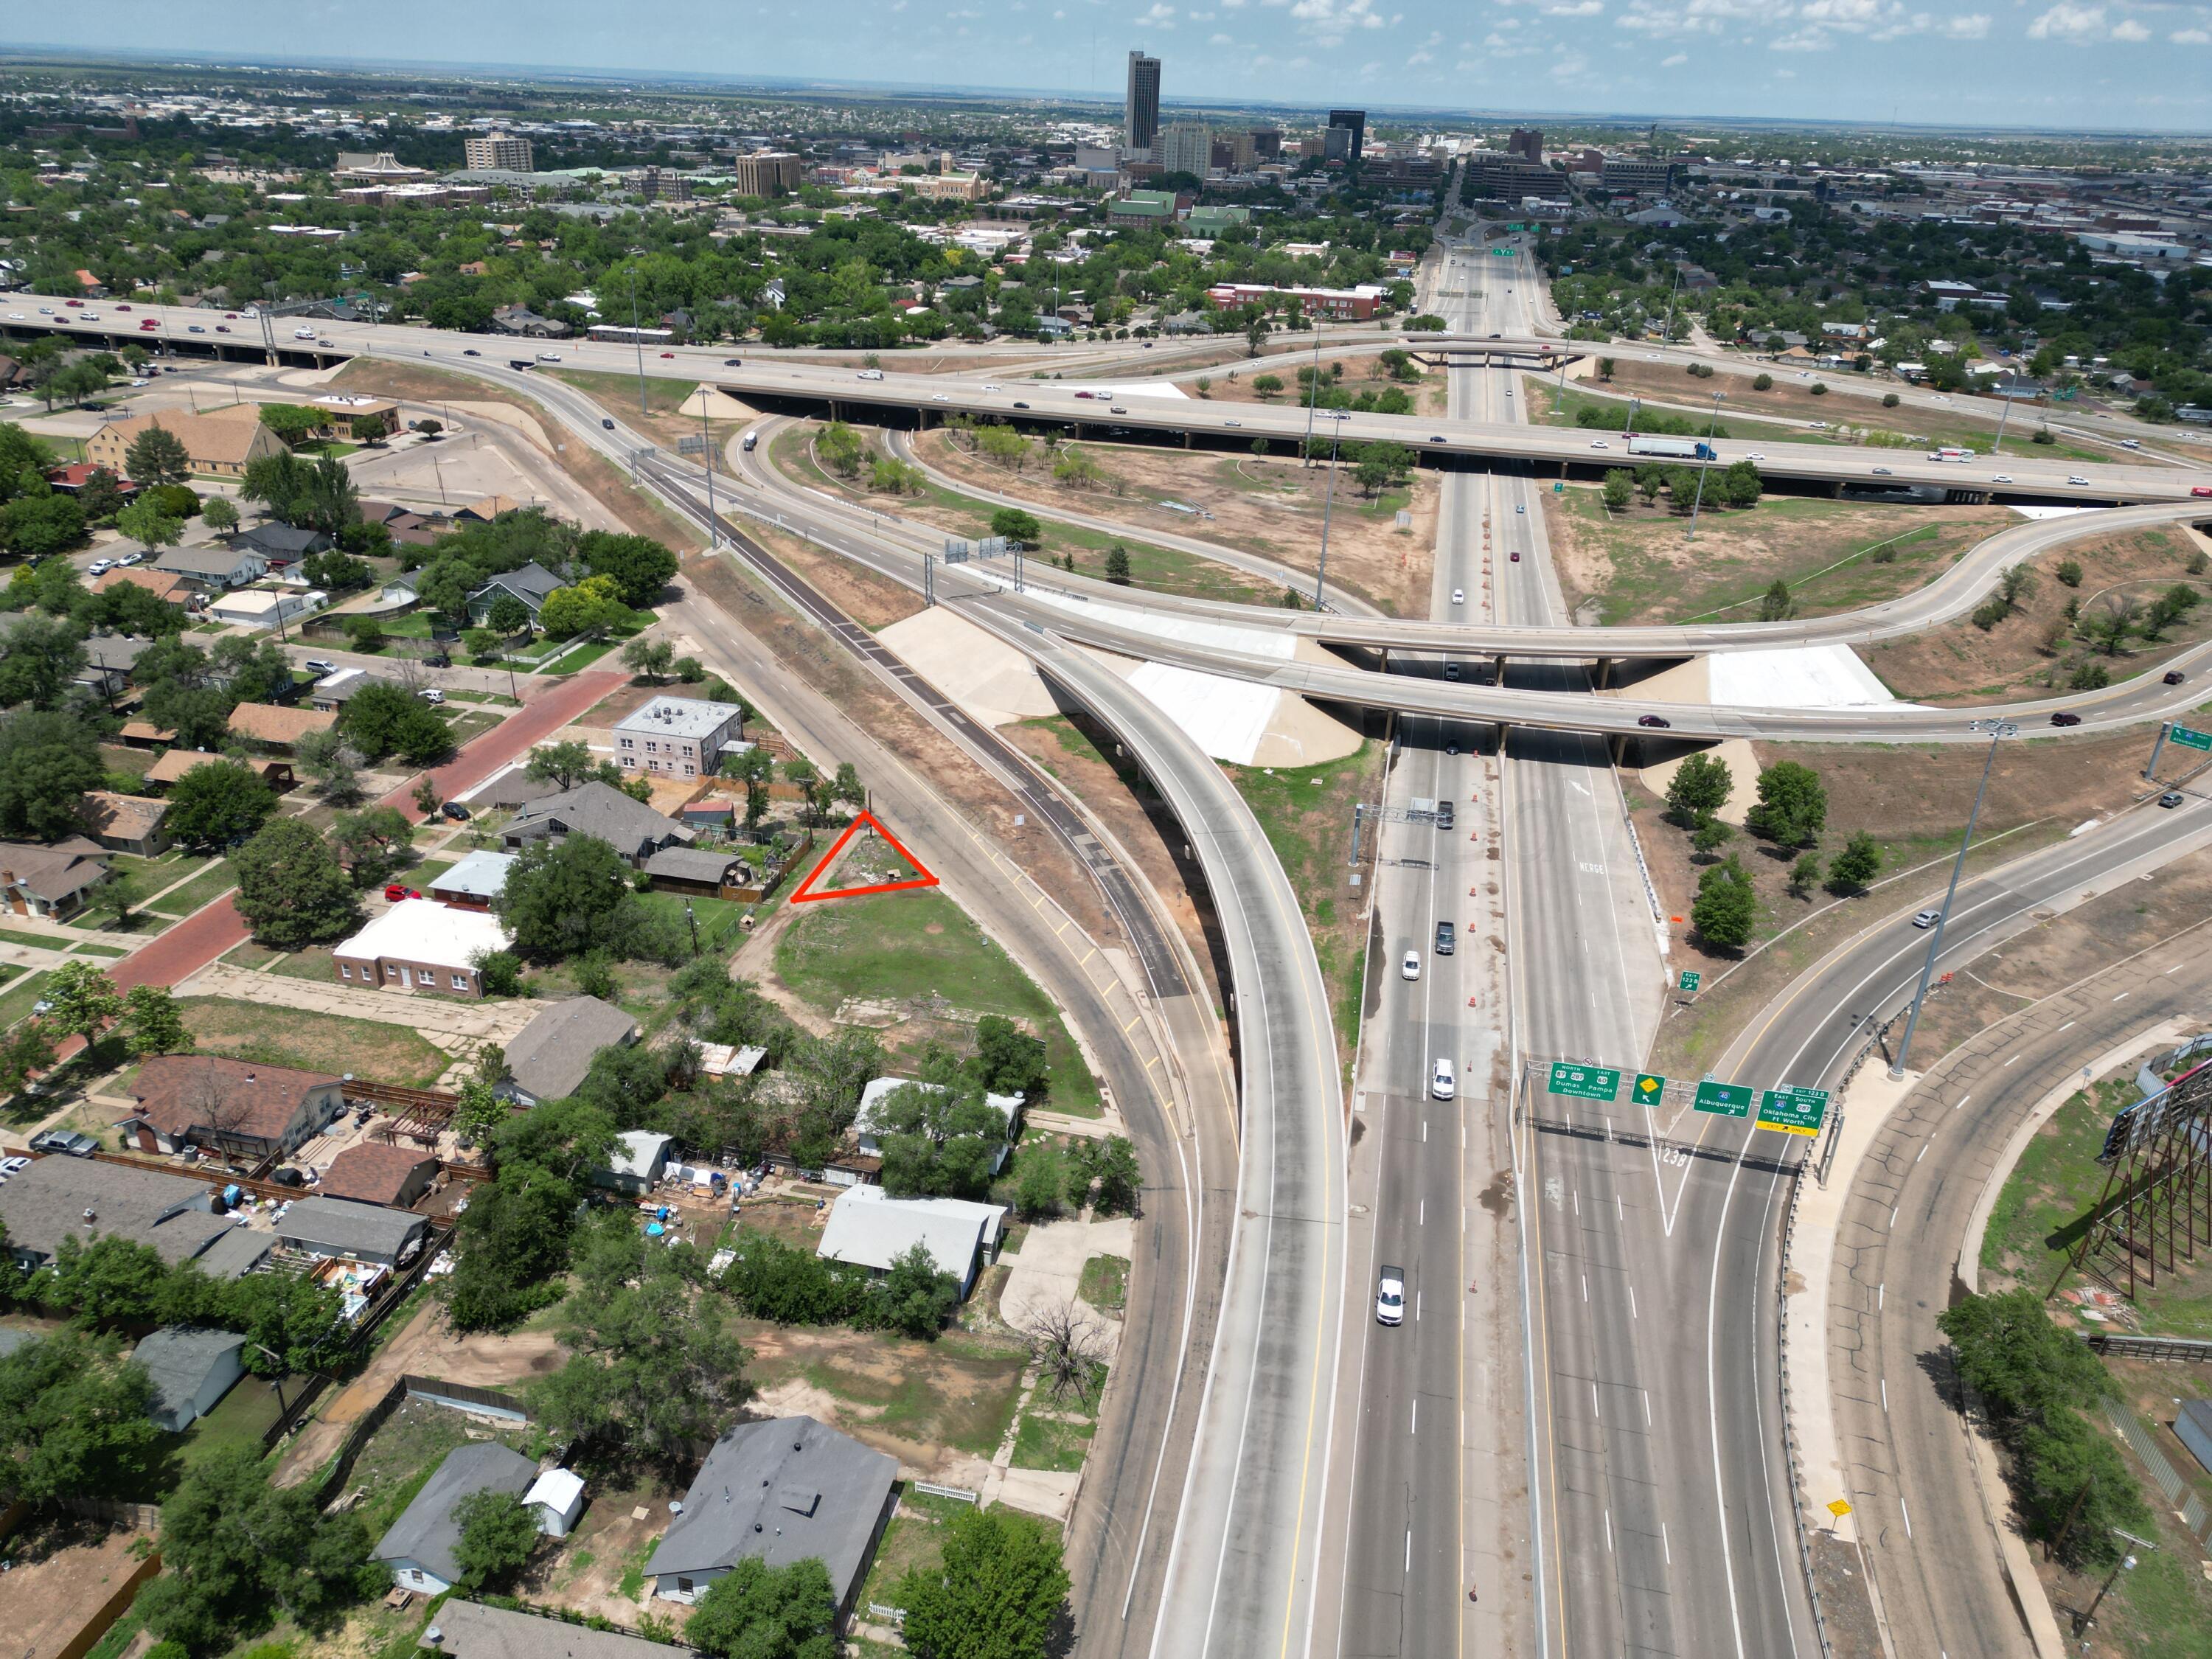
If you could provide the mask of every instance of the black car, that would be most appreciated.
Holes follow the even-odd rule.
[[[2173,670],[2166,672],[2163,677],[2163,683],[2168,685],[2176,685],[2185,683],[2185,674],[2180,670]]]
[[[435,667],[451,667],[451,657],[445,650],[433,650],[421,659],[425,665]]]
[[[477,357],[482,356],[478,349],[464,349],[463,355],[471,357]]]
[[[456,801],[447,801],[443,804],[440,809],[444,817],[452,821],[458,822],[467,822],[473,815],[466,806]]]
[[[2067,710],[2052,713],[2050,722],[2053,726],[2068,727],[2080,725],[2082,718],[2078,714]]]
[[[1030,404],[1024,401],[1016,400],[1012,404],[1013,408],[1018,410],[1027,410],[1030,407]]]
[[[1638,718],[1638,725],[1644,727],[1664,729],[1670,728],[1671,722],[1665,718],[1654,714],[1645,714]]]
[[[738,356],[724,360],[725,366],[736,367],[742,366],[743,360]]]
[[[611,431],[615,430],[616,423],[612,419],[603,417],[602,423],[603,428]]]

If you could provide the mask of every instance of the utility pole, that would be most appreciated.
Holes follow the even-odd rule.
[[[719,548],[719,528],[714,495],[714,459],[710,426],[707,416],[706,389],[702,382],[696,395],[699,396],[702,436],[702,453],[706,465],[710,552]]]
[[[1322,607],[1326,571],[1326,560],[1333,506],[1334,488],[1337,470],[1338,450],[1341,429],[1340,422],[1333,422],[1333,427],[1328,476],[1325,494],[1324,520],[1321,540],[1314,603],[1317,612]]]
[[[1706,474],[1711,470],[1711,459],[1708,457],[1700,459],[1697,491],[1693,499],[1693,507],[1686,538],[1693,542]],[[1717,428],[1719,408],[1726,395],[1724,392],[1716,392],[1713,395],[1713,409],[1705,447],[1710,451]]]
[[[2018,727],[2011,722],[1991,720],[1970,722],[1969,730],[1990,734],[1991,741],[1967,825],[1952,872],[1945,898],[1935,924],[1903,1037],[1888,1075],[1894,1080],[1901,1080],[1905,1073],[1911,1043],[1940,951],[1943,934],[1978,817],[1998,746],[2004,738],[2016,734]]]
[[[633,337],[635,351],[641,418],[649,416],[642,354],[642,337],[636,293],[635,258],[634,255],[629,273],[630,295],[633,312]]]
[[[1319,331],[1315,330],[1313,362],[1309,386],[1309,417],[1304,442],[1302,447],[1302,467],[1309,467],[1312,465],[1311,448],[1316,408],[1317,404],[1319,381],[1318,368],[1320,339]]]

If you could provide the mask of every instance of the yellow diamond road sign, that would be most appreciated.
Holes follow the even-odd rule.
[[[1633,1098],[1639,1103],[1648,1107],[1657,1106],[1662,1100],[1667,1081],[1663,1076],[1639,1073],[1636,1078],[1632,1092]]]
[[[1839,1498],[1831,1502],[1827,1507],[1832,1513],[1839,1518],[1852,1512],[1852,1506],[1845,1500]]]

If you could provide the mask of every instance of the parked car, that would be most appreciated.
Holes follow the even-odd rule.
[[[387,902],[396,902],[404,899],[420,898],[423,896],[417,890],[410,889],[398,884],[390,884],[384,889],[384,896]]]
[[[32,1138],[29,1144],[32,1151],[43,1153],[88,1158],[99,1150],[99,1142],[90,1136],[78,1132],[55,1129],[46,1131]]]
[[[1661,729],[1670,729],[1671,722],[1665,718],[1658,715],[1647,714],[1638,718],[1638,723],[1641,727]]]
[[[303,661],[302,667],[307,671],[319,675],[327,675],[337,672],[337,665],[329,659],[310,659]]]
[[[135,566],[142,563],[145,556],[143,552],[136,551],[124,556],[116,562],[117,568],[124,568]]]
[[[88,567],[88,574],[95,577],[105,574],[115,567],[112,561],[102,558],[93,562]]]
[[[1398,1326],[1403,1322],[1404,1275],[1402,1267],[1385,1264],[1379,1267],[1376,1308],[1376,1317],[1378,1323],[1387,1326]]]
[[[2070,711],[2062,710],[2052,713],[2050,723],[2054,726],[2066,727],[2077,726],[2081,723],[2081,716]]]
[[[20,1172],[29,1166],[31,1160],[27,1157],[17,1155],[0,1160],[0,1179],[4,1179]]]
[[[441,805],[441,811],[445,817],[454,822],[466,822],[473,816],[469,808],[459,802],[448,801]]]
[[[442,704],[446,700],[446,695],[443,690],[434,687],[425,687],[418,690],[416,695],[425,702],[433,704]]]

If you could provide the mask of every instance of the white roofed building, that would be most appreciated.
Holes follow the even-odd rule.
[[[408,990],[473,998],[483,995],[477,960],[483,954],[507,949],[511,935],[488,911],[453,907],[426,899],[402,899],[332,950],[339,982],[387,990]]]

